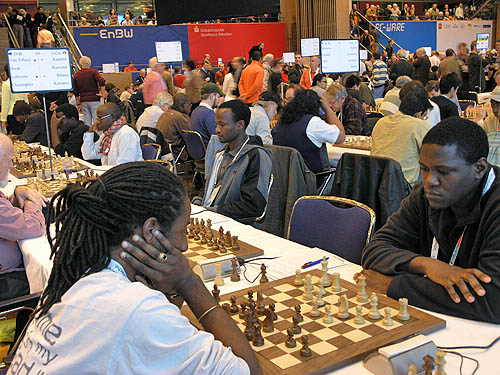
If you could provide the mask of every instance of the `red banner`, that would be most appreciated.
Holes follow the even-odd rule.
[[[245,24],[208,24],[188,25],[189,44],[190,56],[194,61],[201,61],[206,53],[210,54],[211,61],[217,61],[218,58],[222,58],[224,63],[231,60],[236,56],[242,56],[248,59],[248,53],[252,46],[256,45],[260,42],[264,42],[264,54],[271,53],[277,58],[282,58],[283,52],[286,52],[286,23],[261,23],[255,24],[247,23]]]

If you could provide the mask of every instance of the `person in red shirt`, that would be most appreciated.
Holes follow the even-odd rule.
[[[321,61],[319,56],[312,56],[311,59],[310,64],[310,68],[308,69],[304,69],[300,82],[300,85],[305,89],[309,89],[312,87],[312,83],[314,76],[318,73],[320,73],[320,69]]]
[[[181,67],[180,66],[176,66],[174,69],[174,78],[173,76],[174,85],[179,88],[182,89],[184,88],[184,81],[186,77],[182,73]]]
[[[135,65],[133,61],[130,61],[127,67],[124,68],[124,72],[135,72],[139,70],[135,67]]]
[[[252,59],[252,63],[243,69],[239,83],[238,87],[239,89],[240,95],[239,99],[246,103],[246,104],[250,104],[258,100],[259,97],[263,90],[264,70],[262,62],[262,52],[258,51],[253,52]]]

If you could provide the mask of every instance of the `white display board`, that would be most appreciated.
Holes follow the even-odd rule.
[[[477,42],[476,47],[477,49],[482,50],[486,50],[489,48],[489,44],[490,34],[488,33],[478,33],[476,37]]]
[[[73,87],[72,82],[72,73],[70,59],[70,54],[68,49],[55,48],[51,49],[7,49],[7,58],[12,93],[38,92],[67,91],[72,91]]]
[[[463,20],[465,21],[437,21],[437,46],[436,50],[441,51],[445,51],[449,48],[456,50],[458,49],[458,44],[465,41],[469,46],[471,42],[476,39],[478,33],[492,33],[494,21],[490,20],[486,21]]]
[[[301,53],[303,57],[312,56],[318,56],[320,53],[320,39],[318,38],[307,38],[305,39],[301,39]]]
[[[162,63],[183,62],[182,45],[180,41],[170,41],[168,42],[155,42],[156,54],[158,61]]]
[[[432,47],[421,47],[424,48],[425,52],[428,57],[431,57],[432,53]]]
[[[115,73],[116,71],[116,67],[114,63],[106,63],[102,64],[102,69],[103,73]]]
[[[359,40],[343,39],[345,40],[338,39],[340,40],[321,40],[321,68],[323,73],[338,73],[359,72],[360,59],[359,52]]]
[[[368,60],[368,51],[364,49],[361,49],[359,52],[360,56],[360,60]]]
[[[286,63],[295,63],[295,52],[284,52],[283,55],[283,62]]]

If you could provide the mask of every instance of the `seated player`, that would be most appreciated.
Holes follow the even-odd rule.
[[[224,95],[219,86],[213,83],[207,83],[201,87],[201,103],[191,112],[191,125],[190,123],[191,130],[198,132],[202,138],[203,142],[207,145],[211,136],[216,134],[216,126],[215,113],[214,109],[219,105],[220,99]]]
[[[0,193],[0,297],[1,301],[29,294],[30,291],[26,274],[23,268],[23,257],[16,240],[38,237],[44,234],[45,219],[42,213],[42,207],[45,207],[45,200],[41,194],[24,186],[17,186],[10,198]],[[13,166],[14,148],[12,142],[7,136],[0,134],[0,188],[5,188],[9,181],[9,170]]]
[[[270,125],[270,121],[275,117],[281,105],[281,101],[278,95],[272,91],[265,91],[260,96],[258,101],[254,102],[250,108],[251,114],[250,122],[246,130],[246,135],[256,135],[260,136],[264,144],[268,145],[272,144]]]
[[[233,100],[221,104],[216,115],[217,126],[216,130],[219,141],[226,145],[214,155],[213,160],[206,160],[207,170],[207,176],[203,201],[203,205],[208,209],[240,221],[247,219],[252,220],[262,215],[266,206],[271,170],[271,151],[263,147],[262,139],[258,136],[248,136],[245,131],[250,121],[250,110],[246,104],[239,100]]]
[[[394,299],[406,297],[410,304],[429,310],[474,320],[500,323],[500,218],[500,168],[487,164],[488,142],[485,132],[472,121],[459,118],[448,118],[430,130],[423,139],[419,162],[422,176],[422,184],[417,185],[402,203],[400,208],[375,235],[362,253],[362,264],[367,280],[367,286]]]
[[[136,127],[137,130],[140,134],[142,126],[147,127],[155,128],[161,115],[165,112],[172,106],[173,102],[172,95],[164,91],[158,93],[154,101],[152,106],[147,107],[138,119],[137,118]]]
[[[439,87],[440,95],[431,98],[432,101],[439,105],[441,121],[449,117],[458,117],[459,115],[458,109],[456,104],[451,100],[456,97],[458,90],[462,83],[460,79],[456,73],[452,72],[442,77],[439,83]]]
[[[325,96],[332,110],[338,114],[339,119],[343,125],[347,135],[370,135],[370,129],[368,125],[367,118],[363,105],[355,99],[349,95],[347,93],[346,89],[341,85],[337,83],[334,83],[327,88]]]
[[[128,126],[125,119],[121,114],[120,108],[114,103],[107,103],[97,108],[97,120],[83,136],[82,155],[85,160],[91,160],[100,159],[103,165],[116,165],[128,162],[142,160],[142,154],[139,137],[135,130]],[[97,130],[104,132],[95,143],[94,141],[94,135]]]
[[[248,342],[231,318],[216,302],[199,277],[194,274],[182,252],[187,250],[186,230],[190,215],[190,206],[182,182],[161,165],[147,162],[135,162],[114,167],[95,180],[82,185],[70,184],[53,198],[51,205],[56,223],[54,237],[47,233],[54,258],[53,268],[39,305],[9,370],[11,374],[17,374],[27,363],[37,372],[58,374],[261,374],[255,355]],[[178,310],[185,300],[206,331],[198,331]],[[31,349],[31,345],[45,349],[46,357]],[[142,189],[136,189],[139,180]]]
[[[428,99],[424,87],[421,85],[414,90],[401,97],[401,103],[398,111],[394,115],[386,116],[380,119],[375,126],[372,132],[372,145],[370,155],[380,157],[390,158],[396,161],[400,164],[406,180],[412,185],[420,180],[420,171],[418,160],[423,139],[430,128],[429,124],[424,120],[428,111],[432,109]]]
[[[42,145],[48,146],[46,126],[43,112],[38,110],[34,110],[32,106],[21,100],[20,100],[15,103],[13,110],[13,114],[18,122],[25,125],[23,132],[19,138],[19,140],[27,142],[27,143],[38,142]]]
[[[52,146],[56,154],[63,156],[67,153],[71,156],[82,158],[81,148],[83,143],[83,134],[88,131],[89,127],[79,120],[79,114],[77,108],[73,105],[66,103],[57,107],[51,121],[51,128]]]

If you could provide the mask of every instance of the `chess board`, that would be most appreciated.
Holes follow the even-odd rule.
[[[188,250],[183,253],[189,260],[198,264],[202,261],[213,259],[227,255],[233,254],[237,257],[245,259],[249,259],[254,257],[261,256],[264,254],[263,250],[248,244],[242,241],[238,241],[240,249],[234,251],[232,248],[228,248],[226,253],[223,253],[219,250],[213,250],[206,244],[201,244],[201,239],[197,240],[188,237]],[[213,229],[212,230],[213,235],[218,237],[219,232]]]
[[[266,308],[271,303],[275,303],[275,311],[278,317],[274,324],[274,331],[270,333],[262,332],[265,345],[257,347],[250,343],[256,353],[265,375],[276,374],[296,375],[325,373],[363,359],[367,355],[377,349],[418,333],[425,334],[446,327],[445,321],[409,306],[410,320],[402,321],[397,318],[400,303],[382,295],[378,295],[378,306],[381,316],[385,307],[392,307],[393,326],[384,326],[381,319],[373,320],[368,317],[370,302],[362,304],[356,301],[358,286],[344,280],[339,280],[343,291],[334,293],[330,287],[325,288],[326,294],[322,299],[331,306],[332,324],[323,323],[324,307],[320,308],[321,316],[311,317],[312,303],[301,298],[305,288],[293,285],[294,276],[259,285],[228,295],[221,296],[221,305],[228,302],[231,296],[236,296],[237,304],[248,301],[247,292],[252,289],[255,293],[262,289]],[[287,329],[293,327],[292,318],[295,314],[294,306],[301,304],[301,313],[304,319],[299,325],[303,332],[293,336],[297,343],[296,348],[288,348],[284,345],[287,338]],[[349,318],[340,320],[336,315],[338,298],[345,293],[349,302]],[[302,347],[300,337],[307,334],[310,348],[312,352],[312,357],[303,357],[299,354]],[[357,305],[362,305],[365,323],[361,325],[354,324]],[[312,274],[313,285],[317,287],[322,274],[321,270],[313,270],[302,275]],[[246,323],[236,314],[231,316],[243,333]],[[185,306],[182,311],[196,325],[200,327],[189,308]],[[264,320],[264,316],[259,316],[260,323]]]
[[[351,140],[347,141],[347,139],[344,143],[340,144],[336,144],[334,145],[335,147],[348,148],[361,150],[370,151],[371,149],[371,143],[368,139],[364,139],[364,140],[355,141]]]
[[[25,178],[34,177],[38,175],[31,167],[24,165],[20,162],[14,160],[14,166],[10,169],[10,173],[17,178]],[[75,172],[86,170],[89,168],[81,164],[77,160],[73,160],[72,171]],[[63,165],[54,158],[53,161],[54,166],[54,170],[60,173],[64,173]],[[51,172],[48,154],[44,160],[44,168],[47,174]]]
[[[27,186],[38,191],[46,198],[51,198],[57,193],[61,190],[65,188],[69,183],[82,183],[90,179],[93,179],[97,177],[92,170],[89,174],[88,170],[84,173],[78,173],[77,177],[71,178],[66,178],[61,175],[58,179],[52,180],[36,180],[36,181],[32,178],[28,178],[28,182]]]

